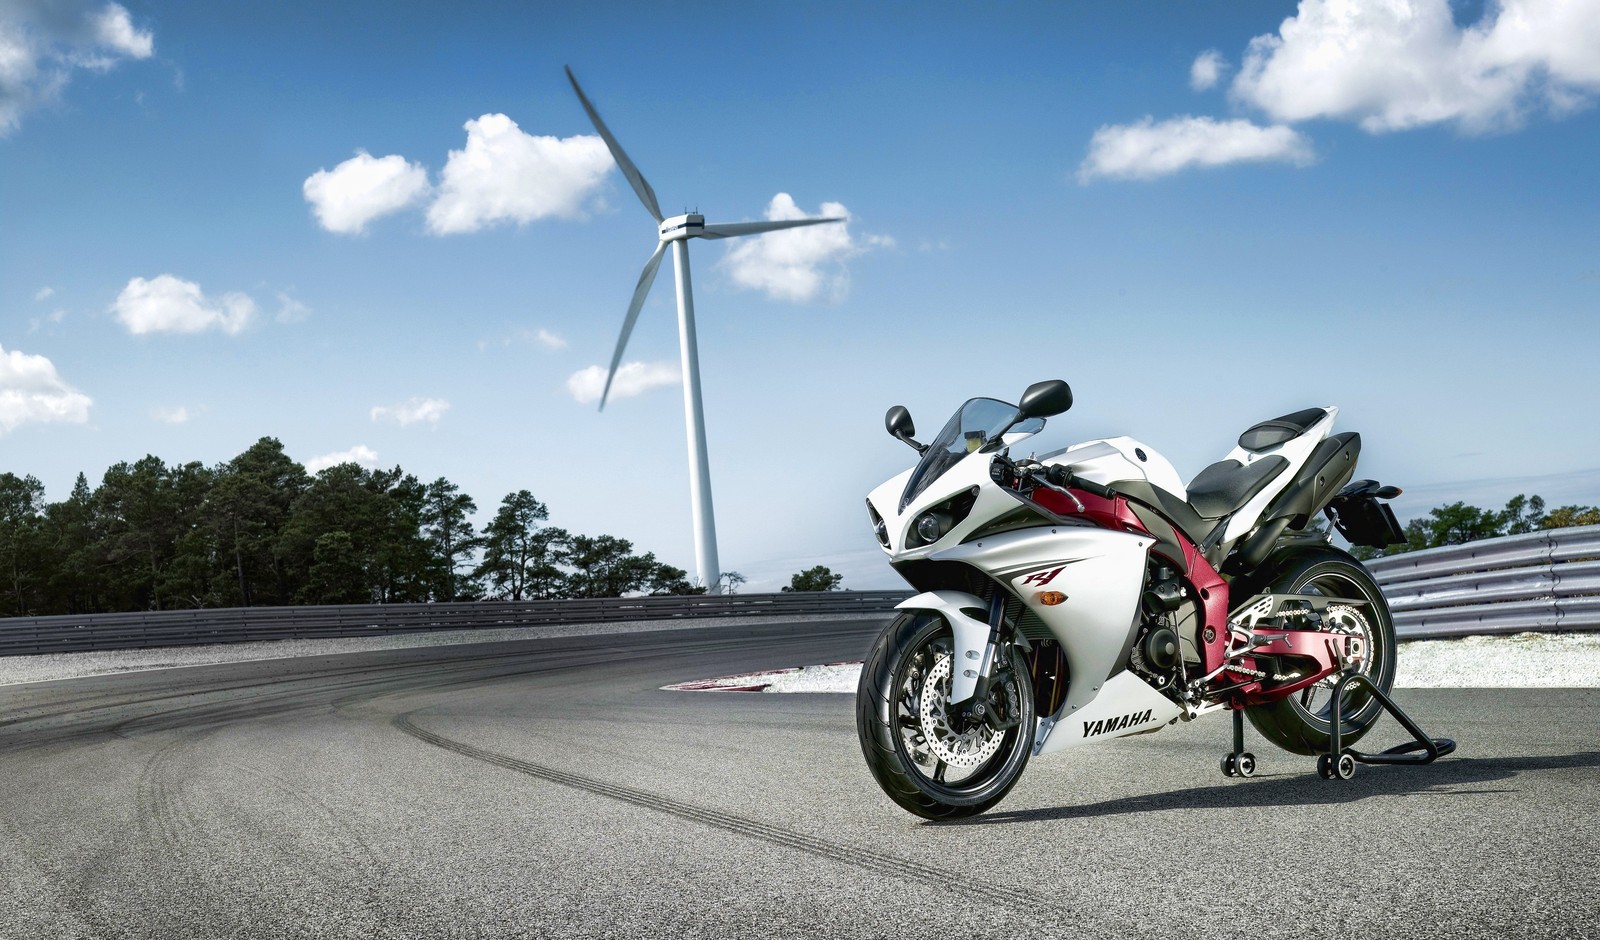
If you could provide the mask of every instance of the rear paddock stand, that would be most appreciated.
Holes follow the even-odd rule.
[[[1222,758],[1221,768],[1225,777],[1242,777],[1247,778],[1253,776],[1256,768],[1256,760],[1254,755],[1244,750],[1243,728],[1244,714],[1242,709],[1235,707],[1232,711],[1233,733],[1233,750]]]
[[[1354,777],[1356,763],[1379,764],[1427,764],[1454,751],[1457,743],[1449,738],[1430,738],[1404,710],[1366,676],[1358,673],[1349,673],[1342,677],[1333,689],[1331,720],[1332,724],[1329,752],[1318,756],[1317,765],[1319,775],[1326,779],[1348,780]],[[1353,684],[1365,686],[1379,702],[1413,737],[1412,741],[1375,753],[1364,752],[1342,745],[1342,696],[1347,687]],[[1232,710],[1233,734],[1233,749],[1222,758],[1221,769],[1226,777],[1252,777],[1257,766],[1254,755],[1244,750],[1243,726],[1244,710],[1236,708]]]
[[[1427,764],[1454,751],[1457,743],[1449,738],[1430,738],[1406,712],[1364,674],[1348,673],[1340,679],[1333,689],[1330,715],[1332,727],[1329,752],[1318,756],[1318,773],[1325,779],[1349,780],[1355,775],[1355,763],[1380,764]],[[1389,714],[1395,718],[1413,737],[1412,741],[1375,753],[1363,752],[1341,745],[1341,715],[1342,693],[1351,685],[1365,686]]]

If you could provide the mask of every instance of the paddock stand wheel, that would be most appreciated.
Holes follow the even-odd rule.
[[[1254,775],[1256,768],[1256,756],[1243,750],[1243,710],[1233,709],[1233,750],[1221,759],[1221,770],[1225,777],[1235,777],[1248,778]]]
[[[1319,775],[1324,779],[1333,779],[1348,780],[1353,778],[1356,768],[1356,762],[1350,753],[1343,753],[1335,760],[1332,755],[1327,754],[1319,755],[1317,765]]]
[[[1456,741],[1446,738],[1430,738],[1414,720],[1364,674],[1348,672],[1334,687],[1331,704],[1331,731],[1329,752],[1318,756],[1318,773],[1325,779],[1349,780],[1354,776],[1356,763],[1381,764],[1426,764],[1455,751]],[[1379,702],[1413,737],[1412,741],[1374,753],[1363,752],[1351,747],[1342,746],[1340,713],[1343,693],[1348,685],[1364,685]]]

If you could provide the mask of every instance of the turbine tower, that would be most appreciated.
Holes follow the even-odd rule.
[[[844,220],[837,218],[824,218],[736,223],[706,223],[703,216],[695,212],[664,219],[653,190],[618,143],[582,89],[569,66],[565,72],[586,113],[627,180],[657,224],[658,244],[641,272],[613,354],[599,406],[603,409],[630,335],[669,244],[673,250],[690,477],[697,573],[709,593],[721,592],[695,330],[688,243],[691,238],[721,239]]]

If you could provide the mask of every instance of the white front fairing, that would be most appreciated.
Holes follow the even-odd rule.
[[[994,485],[989,475],[990,454],[974,454],[966,457],[938,478],[936,482],[910,502],[902,512],[899,508],[902,494],[913,471],[908,470],[881,485],[870,493],[868,499],[885,521],[890,544],[883,549],[897,561],[929,557],[940,547],[956,543],[997,516],[1016,508],[1017,502]],[[906,547],[911,527],[921,513],[973,487],[978,487],[977,500],[968,516],[935,543],[915,548]]]
[[[1079,709],[1095,697],[1130,641],[1144,576],[1146,551],[1155,542],[1151,537],[1086,526],[1057,525],[1006,532],[949,548],[931,556],[936,560],[965,562],[1012,588],[1028,609],[1039,617],[1062,646],[1071,679],[1065,707]],[[1044,604],[1045,594],[1065,594],[1065,599],[1054,605]]]
[[[1060,645],[1067,663],[1068,695],[1056,715],[1041,719],[1034,747],[1051,750],[1158,727],[1179,713],[1177,706],[1124,669],[1111,676],[1132,638],[1150,537],[1087,526],[1053,525],[1004,532],[932,553],[930,559],[965,563],[1010,586],[1031,612],[1039,617]],[[903,609],[926,609],[938,612],[952,628],[954,665],[950,701],[960,703],[972,695],[978,677],[990,670],[985,602],[973,594],[942,590],[921,594],[898,605]],[[1075,721],[1082,715],[1105,722],[1096,733],[1044,747],[1056,723]],[[1111,729],[1109,720],[1138,718]],[[1055,604],[1045,604],[1046,595],[1065,595]]]

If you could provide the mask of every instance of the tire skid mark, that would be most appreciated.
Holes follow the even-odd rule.
[[[281,832],[267,838],[275,852],[297,863],[299,871],[319,881],[333,891],[354,899],[370,922],[361,932],[373,936],[373,928],[382,927],[381,936],[394,928],[394,912],[381,898],[382,887],[387,883],[388,867],[371,841],[341,813],[296,780],[264,765],[227,760],[227,765],[248,775],[256,787],[275,789],[289,796],[320,823],[319,831],[345,848],[331,858],[303,853],[296,839]],[[267,827],[263,832],[274,833],[274,827]]]
[[[268,857],[281,858],[302,884],[317,883],[327,892],[356,899],[369,922],[360,929],[368,936],[389,920],[377,897],[385,873],[371,844],[325,803],[278,772],[240,762],[199,759],[197,746],[220,730],[215,728],[175,738],[159,748],[149,759],[136,785],[139,825],[145,845],[169,860],[165,870],[170,889],[180,890],[186,902],[182,908],[157,911],[143,926],[158,933],[222,936],[237,934],[239,913],[217,895],[262,889],[245,875],[258,869]],[[273,789],[287,795],[322,823],[318,831],[339,841],[338,864],[301,852],[293,840],[277,832],[282,820],[265,820],[252,808],[257,803],[213,789],[214,774],[226,767],[244,773],[256,790]],[[110,853],[85,872],[86,882],[103,880],[115,859]],[[252,862],[241,868],[230,854],[248,844]],[[97,918],[108,935],[127,926],[100,914]],[[242,880],[223,883],[201,872],[234,872]],[[271,889],[280,894],[286,889],[280,881]],[[274,825],[251,826],[266,821]]]
[[[931,871],[893,855],[857,847],[848,847],[745,817],[697,806],[645,791],[543,766],[444,737],[416,725],[408,714],[398,715],[390,722],[398,730],[441,749],[551,783],[577,789],[728,832],[899,879],[919,882],[941,891],[958,891],[988,902],[1001,901],[1013,909],[1032,914],[1048,913],[1035,894],[998,884],[970,885],[960,876]]]

